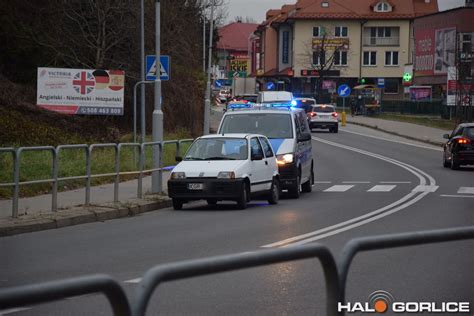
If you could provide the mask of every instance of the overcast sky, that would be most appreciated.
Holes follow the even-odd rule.
[[[287,4],[294,4],[297,0],[228,0],[228,16],[227,21],[230,22],[234,20],[236,16],[241,16],[245,19],[247,17],[254,19],[258,24],[264,20],[266,11],[270,9],[279,9],[282,5]],[[465,4],[465,0],[438,0],[438,4],[441,11]],[[347,1],[351,1],[356,2],[353,0],[344,0]]]

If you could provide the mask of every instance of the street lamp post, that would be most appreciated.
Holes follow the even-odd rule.
[[[160,29],[160,0],[156,0],[155,4],[156,26],[156,39],[155,37],[156,45],[156,77],[154,87],[155,91],[154,100],[154,106],[152,126],[152,138],[153,142],[163,142],[163,115],[161,101],[161,82],[160,75],[161,71],[160,58],[160,52],[161,48],[160,43],[161,38]],[[162,172],[161,171],[153,171],[152,176],[152,193],[162,193]],[[153,146],[153,169],[161,167],[161,161],[162,159],[161,154],[157,146]]]
[[[207,85],[206,90],[204,112],[204,123],[203,134],[205,135],[209,134],[210,107],[211,87],[211,81],[210,83],[211,77],[212,55],[213,33],[214,6],[214,0],[211,0],[211,9],[209,38],[208,61]]]

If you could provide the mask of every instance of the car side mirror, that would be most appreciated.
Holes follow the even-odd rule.
[[[184,159],[180,156],[176,156],[175,159],[176,162],[180,162]]]
[[[311,140],[311,134],[309,133],[303,133],[299,135],[297,141],[298,139],[298,142],[308,141]]]
[[[252,154],[251,157],[252,162],[254,160],[261,160],[263,159],[263,155],[260,153],[255,153],[257,154]]]
[[[449,139],[449,134],[443,134],[443,138],[445,139]]]

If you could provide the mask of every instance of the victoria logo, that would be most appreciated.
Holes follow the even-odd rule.
[[[367,302],[349,302],[345,304],[338,302],[338,312],[357,313],[380,313],[382,314],[388,311],[395,313],[407,314],[408,313],[422,313],[424,312],[446,314],[451,313],[463,313],[470,312],[470,302],[415,302],[417,301],[404,302],[396,301],[390,292],[379,290],[370,294]]]

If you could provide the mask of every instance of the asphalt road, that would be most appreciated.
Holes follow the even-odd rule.
[[[442,152],[436,147],[405,140],[361,127],[347,126],[337,134],[313,132],[313,152],[316,163],[316,182],[311,193],[302,195],[299,200],[285,199],[273,207],[262,201],[252,201],[247,210],[238,210],[230,203],[211,208],[204,203],[193,203],[181,211],[166,209],[134,217],[8,237],[0,238],[0,288],[95,273],[106,273],[123,282],[128,294],[133,295],[139,277],[152,266],[176,261],[297,244],[318,242],[327,246],[336,254],[354,237],[474,225],[474,168],[453,171],[442,167]],[[300,261],[167,283],[158,288],[148,309],[150,315],[325,315],[325,286],[321,266],[316,259]],[[382,290],[390,292],[397,301],[425,301],[429,302],[462,301],[470,302],[472,312],[474,303],[474,241],[463,241],[367,252],[357,255],[351,267],[347,285],[347,301],[365,301],[373,291]],[[111,310],[103,296],[87,296],[6,312],[15,315],[109,315]]]

